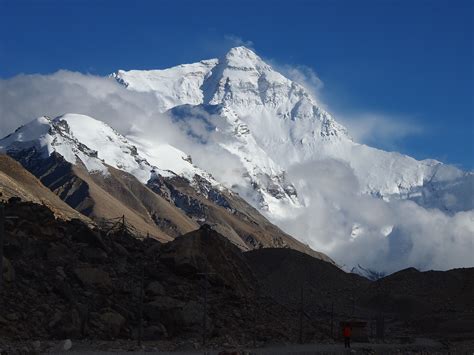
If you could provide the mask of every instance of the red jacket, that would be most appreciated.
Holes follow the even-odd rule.
[[[345,326],[343,330],[343,336],[346,337],[350,337],[351,335],[351,328],[349,326]]]

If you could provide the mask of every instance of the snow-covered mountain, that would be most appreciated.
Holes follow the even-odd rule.
[[[248,48],[236,46],[221,58],[206,60],[162,70],[118,71],[111,75],[123,88],[111,81],[114,87],[133,98],[146,95],[147,104],[154,104],[151,126],[131,124],[133,135],[124,136],[106,124],[91,117],[77,114],[67,114],[55,118],[41,117],[21,127],[0,141],[0,152],[8,153],[32,171],[29,156],[46,158],[58,154],[71,164],[83,167],[89,175],[115,178],[117,188],[121,187],[125,180],[136,180],[185,215],[176,215],[173,234],[180,232],[175,228],[185,217],[189,227],[205,221],[218,224],[224,234],[244,248],[257,248],[263,246],[289,246],[306,252],[308,247],[290,237],[263,218],[258,211],[282,228],[309,244],[316,249],[331,252],[339,245],[362,245],[366,237],[381,244],[381,251],[389,250],[386,240],[396,240],[393,231],[406,220],[405,210],[414,203],[383,203],[378,198],[389,200],[409,199],[424,207],[439,210],[424,222],[426,226],[448,215],[455,217],[458,211],[474,211],[474,174],[433,160],[417,160],[399,153],[382,151],[354,141],[345,127],[337,122],[303,86],[279,73]],[[157,212],[148,205],[142,210],[147,223],[156,223],[161,228],[172,226],[166,218],[156,221]],[[174,137],[176,128],[183,133],[177,140],[164,141],[168,132],[152,132],[163,122],[174,125],[170,135]],[[410,228],[401,234],[432,234],[430,229],[419,228],[416,217]],[[469,216],[460,214],[459,218],[463,237],[472,224]],[[389,205],[401,207],[385,213],[385,218],[379,218],[378,210]],[[367,213],[354,213],[365,200],[371,200],[371,208],[362,209]],[[374,266],[363,262],[369,269],[357,267],[353,271],[362,274]],[[122,196],[121,203],[128,208],[127,200],[130,194]],[[72,179],[90,179],[78,173]],[[133,196],[137,203],[150,197],[145,198]],[[127,173],[117,179],[117,170]],[[83,198],[84,209],[91,209]],[[357,265],[358,261],[350,260],[349,265]],[[114,126],[110,116],[107,121]],[[100,188],[105,183],[99,179]],[[115,190],[107,192],[112,197]],[[453,228],[453,235],[460,234]],[[33,169],[40,164],[36,160]]]
[[[186,154],[178,149],[167,144],[159,143],[147,148],[148,141],[139,143],[146,147],[148,152],[154,152],[150,155],[144,155],[126,138],[108,125],[89,116],[77,114],[66,114],[55,118],[42,116],[19,128],[13,133],[0,140],[0,152],[9,153],[33,149],[42,157],[47,158],[54,152],[59,153],[67,161],[72,164],[81,164],[91,173],[101,173],[107,176],[108,172],[107,165],[134,175],[141,183],[147,183],[153,174],[157,173],[165,177],[174,176],[186,177],[192,182],[195,175],[199,175],[214,185],[218,184],[209,174],[193,165]]]
[[[240,197],[215,180],[210,174],[192,164],[190,156],[164,142],[150,142],[143,139],[136,143],[125,137],[108,125],[89,116],[69,113],[53,118],[42,116],[20,127],[16,131],[0,140],[0,153],[5,153],[16,159],[42,182],[72,207],[97,221],[124,216],[138,232],[151,235],[165,241],[196,228],[202,223],[208,223],[243,250],[265,247],[289,247],[333,263],[329,257],[313,250],[276,227]]]
[[[130,90],[155,93],[160,111],[169,113],[191,135],[195,134],[188,123],[193,120],[205,120],[208,128],[219,132],[218,138],[212,141],[238,158],[245,170],[241,185],[232,187],[245,196],[254,195],[249,199],[256,205],[275,217],[284,216],[289,210],[305,205],[291,182],[287,180],[285,172],[293,165],[322,159],[333,158],[347,163],[353,170],[359,182],[361,192],[388,199],[397,198],[409,198],[428,207],[434,206],[449,211],[468,210],[473,208],[473,199],[463,197],[462,191],[473,185],[474,175],[433,160],[418,161],[408,156],[393,152],[387,152],[354,142],[345,128],[323,109],[304,87],[280,74],[247,47],[235,47],[220,59],[204,60],[198,63],[182,65],[164,70],[136,71],[118,71],[112,75]],[[458,190],[461,196],[454,196]]]

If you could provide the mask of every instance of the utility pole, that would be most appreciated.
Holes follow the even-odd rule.
[[[334,334],[333,330],[334,322],[334,302],[332,302],[331,305],[331,338],[334,339]]]
[[[207,335],[207,314],[208,292],[208,275],[211,275],[215,273],[204,272],[202,273],[198,273],[198,275],[202,275],[204,276],[203,280],[204,284],[203,291],[203,309],[202,330],[202,341],[203,349],[206,345]]]
[[[3,249],[5,232],[5,211],[3,202],[0,202],[0,292],[2,291],[3,287],[3,257],[4,253]]]
[[[302,344],[303,342],[303,321],[304,301],[304,283],[301,284],[300,297],[300,305],[299,324],[299,343]]]
[[[260,291],[259,284],[257,283],[254,295],[253,314],[253,347],[256,348],[257,342],[257,325],[258,317],[257,319],[259,309],[258,304]]]
[[[143,261],[141,262],[140,273],[141,273],[140,278],[140,282],[139,303],[139,320],[138,339],[138,345],[140,348],[142,344],[143,330],[143,310],[144,290],[144,265]]]
[[[354,319],[355,315],[355,297],[354,290],[352,290],[352,295],[351,299],[352,303],[352,316]]]

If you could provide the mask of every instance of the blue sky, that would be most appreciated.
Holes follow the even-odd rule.
[[[51,73],[59,69],[65,69],[101,75],[108,74],[118,69],[144,69],[161,68],[221,55],[233,45],[248,43],[263,57],[278,65],[312,68],[324,84],[318,95],[336,117],[354,129],[363,141],[381,148],[400,151],[418,158],[434,158],[472,170],[474,166],[474,114],[473,1],[391,1],[387,0],[373,1],[236,1],[84,1],[76,0],[44,1],[0,0],[0,78],[8,78],[21,73]]]

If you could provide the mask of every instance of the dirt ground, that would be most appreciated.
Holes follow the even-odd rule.
[[[474,354],[474,340],[452,343],[441,342],[427,338],[416,338],[411,344],[389,343],[353,343],[351,349],[344,349],[344,345],[340,343],[289,345],[278,345],[261,348],[244,348],[234,349],[230,347],[223,349],[214,349],[210,350],[200,349],[200,345],[196,340],[182,343],[179,351],[159,351],[168,348],[166,342],[145,342],[139,347],[135,341],[125,341],[121,340],[113,341],[73,341],[70,349],[64,350],[64,341],[32,342],[18,342],[6,344],[0,341],[0,353],[14,354],[19,353],[82,354],[128,354],[132,353],[137,354],[146,353],[184,355],[206,354],[211,355],[266,355],[270,354],[281,355],[353,354]]]

